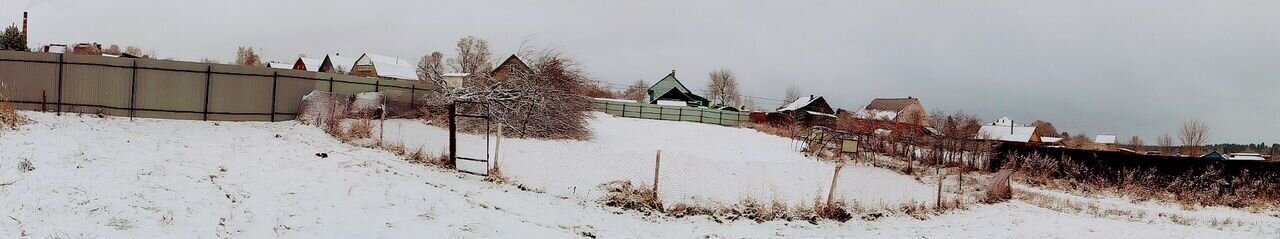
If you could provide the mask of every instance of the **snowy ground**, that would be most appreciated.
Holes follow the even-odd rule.
[[[321,130],[291,122],[269,123],[246,123],[157,120],[68,116],[23,112],[37,122],[18,132],[0,136],[0,215],[0,238],[271,238],[567,238],[591,235],[606,238],[807,238],[812,237],[907,238],[1274,238],[1280,225],[1275,218],[1229,210],[1212,212],[1236,216],[1252,226],[1211,227],[1195,224],[1189,226],[1157,220],[1145,222],[1060,212],[1016,200],[918,220],[907,217],[891,217],[869,222],[856,220],[845,223],[769,222],[761,224],[745,221],[720,224],[702,217],[676,219],[647,217],[600,206],[589,200],[516,190],[512,187],[481,182],[478,178],[407,163],[384,151],[353,147],[329,138]],[[672,160],[696,158],[689,155],[673,154]],[[29,162],[34,170],[23,170],[22,162]],[[315,157],[315,153],[327,152],[328,158]],[[634,169],[600,169],[628,172]]]
[[[587,200],[601,197],[597,186],[613,180],[627,180],[651,185],[654,175],[655,157],[658,151],[662,152],[659,188],[660,194],[668,205],[677,202],[701,204],[734,204],[748,198],[763,202],[780,201],[790,205],[811,204],[817,198],[825,198],[831,182],[834,165],[809,158],[794,149],[792,140],[760,133],[755,130],[685,122],[623,118],[597,113],[590,123],[594,135],[590,141],[553,141],[526,139],[504,139],[500,144],[490,137],[490,149],[498,145],[498,163],[506,175],[521,184],[559,195],[573,195]],[[864,166],[847,166],[841,172],[837,192],[838,198],[872,208],[900,206],[905,203],[930,203],[935,201],[936,188],[886,169]],[[410,150],[421,149],[431,152],[441,152],[448,147],[447,129],[427,125],[417,120],[388,120],[385,125],[384,142],[404,145]],[[475,135],[459,135],[459,151],[472,155],[484,156],[485,137]],[[475,168],[470,165],[463,161],[459,167]]]

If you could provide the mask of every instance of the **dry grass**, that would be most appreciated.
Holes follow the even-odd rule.
[[[784,125],[762,124],[752,124],[747,126],[754,129],[758,131],[766,134],[778,136],[786,138],[791,138],[802,133],[803,131],[803,127],[796,125]]]
[[[345,131],[342,135],[342,138],[349,139],[356,139],[369,138],[372,136],[373,128],[374,124],[372,118],[359,118],[354,121]]]
[[[1015,198],[1043,208],[1064,213],[1081,214],[1102,218],[1106,218],[1145,223],[1153,221],[1167,221],[1175,224],[1187,226],[1207,225],[1213,228],[1222,228],[1232,226],[1244,226],[1244,221],[1230,218],[1223,219],[1219,218],[1199,219],[1189,216],[1172,213],[1152,213],[1139,209],[1127,209],[1105,208],[1094,202],[1080,201],[1075,201],[1032,191],[1019,191],[1015,194]]]
[[[641,185],[637,186],[628,181],[613,181],[602,185],[599,187],[607,193],[602,202],[607,206],[617,207],[649,213],[652,212],[661,212],[663,208],[661,200],[651,186]]]
[[[1123,173],[1115,174],[1116,170],[1075,160],[1068,157],[1061,159],[1036,154],[1014,156],[1018,172],[1015,176],[1029,185],[1087,195],[1125,196],[1140,201],[1163,201],[1176,202],[1188,207],[1221,205],[1238,208],[1250,208],[1254,209],[1273,208],[1280,199],[1280,184],[1280,174],[1269,172],[1258,173],[1246,170],[1236,174],[1226,173],[1222,165],[1210,165],[1194,171],[1189,170],[1182,173],[1157,172],[1155,168],[1134,168],[1124,169]]]
[[[15,130],[19,126],[27,123],[29,121],[17,113],[17,109],[14,104],[6,101],[11,100],[11,93],[6,86],[0,83],[0,132],[8,130]]]
[[[500,166],[494,165],[489,171],[484,180],[484,181],[502,184],[511,181],[504,174]]]

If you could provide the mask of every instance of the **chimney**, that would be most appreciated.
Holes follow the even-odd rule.
[[[671,75],[674,76],[674,75],[676,72],[677,71],[673,69],[671,72]]]
[[[24,11],[23,16],[23,27],[22,31],[24,38],[23,37],[24,42],[28,42],[29,44],[28,38],[29,40],[28,25],[28,12]]]
[[[810,97],[810,100],[812,100],[814,99],[814,95],[810,95],[809,99]]]

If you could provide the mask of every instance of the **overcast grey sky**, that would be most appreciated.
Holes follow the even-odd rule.
[[[1152,143],[1157,135],[1175,133],[1183,120],[1200,119],[1211,126],[1211,142],[1280,143],[1280,11],[1280,1],[769,1],[361,1],[163,1],[49,1],[7,0],[0,4],[0,21],[21,24],[21,11],[31,11],[31,44],[86,42],[132,45],[155,50],[161,58],[232,60],[237,46],[256,46],[269,60],[289,60],[299,54],[318,55],[336,52],[353,55],[368,52],[414,59],[435,49],[450,55],[457,39],[469,34],[489,40],[499,61],[525,43],[557,47],[583,61],[595,79],[623,84],[640,79],[655,81],[674,69],[681,80],[695,89],[705,84],[708,71],[724,67],[738,74],[745,94],[780,99],[786,86],[796,84],[807,94],[825,95],[838,108],[859,108],[875,97],[919,97],[928,109],[963,110],[990,120],[1006,115],[1017,121],[1048,120],[1065,132],[1090,134],[1115,133],[1125,140],[1135,134]],[[757,101],[772,106],[782,102]]]

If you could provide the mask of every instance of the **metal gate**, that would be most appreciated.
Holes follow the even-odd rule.
[[[489,172],[490,152],[490,134],[492,125],[490,111],[487,103],[466,101],[456,101],[450,105],[449,136],[450,157],[458,171],[475,175],[483,176],[487,176]],[[462,151],[459,150],[459,145],[457,134],[457,129],[459,120],[476,120],[483,121],[483,143],[471,141],[464,141]],[[465,127],[479,127],[479,125],[472,124]],[[459,105],[464,112],[459,112]]]

